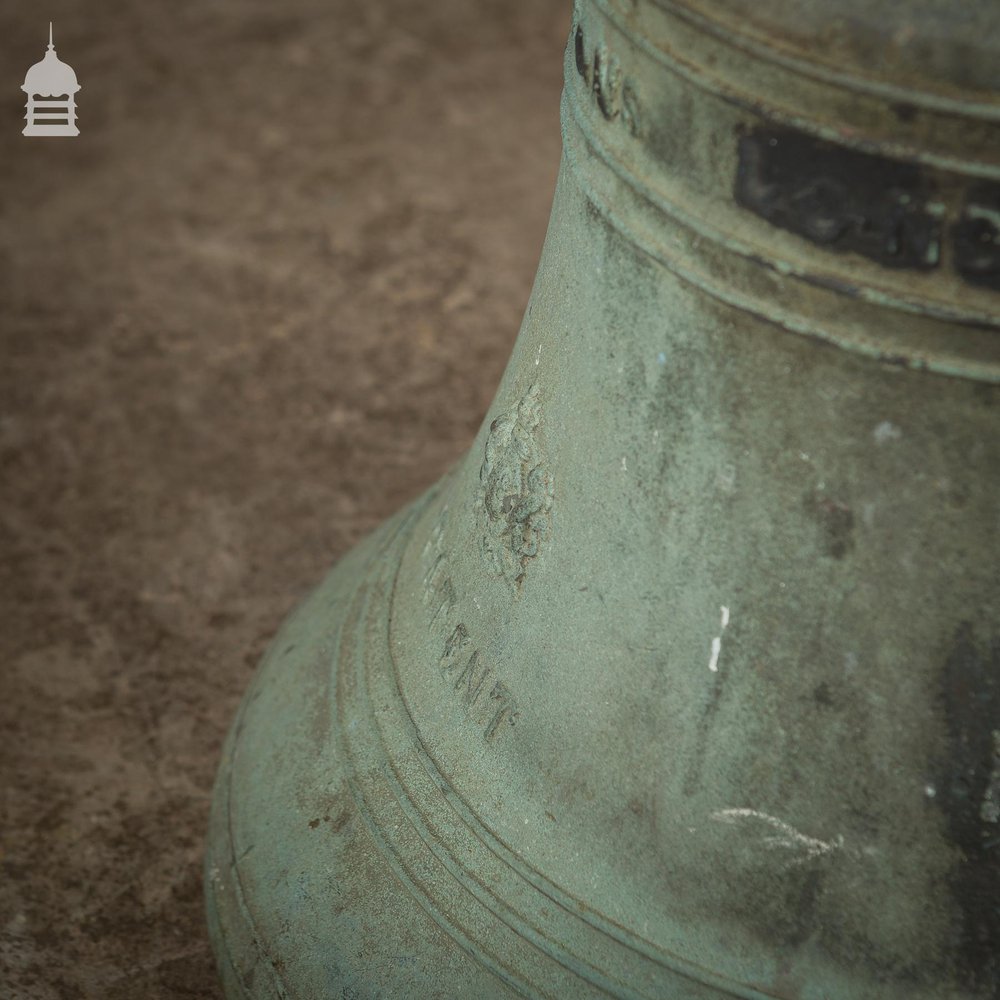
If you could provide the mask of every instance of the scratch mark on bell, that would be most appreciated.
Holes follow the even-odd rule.
[[[725,630],[729,623],[730,617],[730,609],[726,606],[720,606],[721,617],[720,634],[712,639],[710,658],[708,666],[709,670],[714,673],[718,671],[718,663],[721,650],[721,633]]]
[[[844,845],[843,836],[839,835],[831,841],[825,841],[802,833],[786,822],[772,815],[749,808],[727,808],[710,814],[713,820],[730,824],[749,819],[760,822],[776,832],[763,837],[763,842],[768,849],[785,848],[804,852],[792,864],[802,863],[842,849]]]

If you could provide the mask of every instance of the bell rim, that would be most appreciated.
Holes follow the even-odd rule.
[[[370,862],[392,875],[459,951],[513,995],[547,997],[556,982],[580,997],[614,996],[627,1000],[648,1000],[680,988],[699,1000],[727,997],[742,1000],[777,1000],[776,995],[681,957],[632,932],[555,884],[486,828],[423,747],[397,681],[387,626],[401,555],[421,514],[441,489],[440,482],[367,539],[379,545],[357,576],[332,643],[334,651],[327,666],[331,697],[326,777],[336,770],[342,771],[367,840],[365,851]],[[285,643],[280,633],[258,670],[228,733],[214,792],[204,872],[207,917],[217,962],[228,996],[244,998],[299,996],[286,978],[287,962],[267,948],[267,930],[259,925],[238,868],[251,849],[238,850],[233,814],[233,765],[240,753],[248,708],[256,699],[260,680]],[[376,698],[380,711],[390,710],[380,723],[370,705],[348,722],[344,713],[353,708],[360,688],[372,683],[365,655],[372,632],[383,634],[381,684]],[[441,827],[430,828],[434,807],[416,786],[418,775],[438,801],[436,810],[454,810],[463,837],[434,840]],[[540,975],[534,982],[506,950],[491,958],[486,949],[503,934],[513,948],[526,949]],[[437,891],[424,893],[408,871],[423,871],[436,861],[448,871],[443,886],[428,880]],[[474,918],[464,925],[447,912],[462,895],[471,895]],[[415,852],[393,833],[401,816],[418,831]],[[381,742],[396,728],[398,744],[409,744],[409,757]],[[552,934],[548,926],[555,908],[562,910],[563,934]],[[491,891],[485,884],[491,861],[490,877],[508,878],[503,891]],[[596,950],[608,961],[608,969],[593,964]],[[311,596],[320,595],[341,564]],[[579,946],[580,934],[589,935],[588,948]],[[345,682],[352,659],[357,673]],[[460,862],[471,846],[479,852]],[[383,572],[387,565],[396,567],[390,578]],[[351,747],[348,728],[358,735]]]

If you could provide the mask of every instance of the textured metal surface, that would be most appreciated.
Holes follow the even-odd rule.
[[[230,996],[784,998],[788,1000],[995,1000],[1000,994],[998,867],[1000,863],[1000,433],[1000,334],[992,192],[1000,151],[996,94],[983,87],[967,98],[944,69],[900,108],[848,58],[837,73],[735,30],[722,3],[706,14],[678,4],[580,3],[566,55],[563,164],[538,277],[509,367],[470,453],[444,480],[350,555],[284,627],[247,696],[220,770],[207,868],[210,918]],[[874,42],[899,9],[884,3],[849,36]],[[895,89],[909,85],[904,51],[885,75]],[[824,38],[819,5],[806,41]]]

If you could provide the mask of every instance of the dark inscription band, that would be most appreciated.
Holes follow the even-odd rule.
[[[886,267],[929,271],[940,266],[943,204],[939,202],[923,169],[916,164],[893,161],[880,156],[851,150],[788,128],[758,128],[740,139],[735,195],[737,203],[777,226],[829,249],[858,253]]]
[[[776,226],[830,250],[857,253],[887,268],[928,271],[951,266],[966,283],[1000,291],[1000,184],[978,183],[967,191],[960,205],[956,204],[955,185],[948,185],[947,193],[939,190],[931,171],[915,163],[896,161],[877,154],[860,152],[786,128],[760,127],[740,138],[734,195],[737,203]]]
[[[952,231],[956,270],[968,283],[1000,291],[1000,184],[982,183],[970,190],[961,214]]]

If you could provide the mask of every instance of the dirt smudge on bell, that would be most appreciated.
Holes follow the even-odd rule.
[[[854,547],[854,536],[855,518],[852,508],[846,503],[817,490],[806,493],[804,502],[805,508],[818,524],[821,532],[821,543],[825,555],[838,560],[843,559]]]

